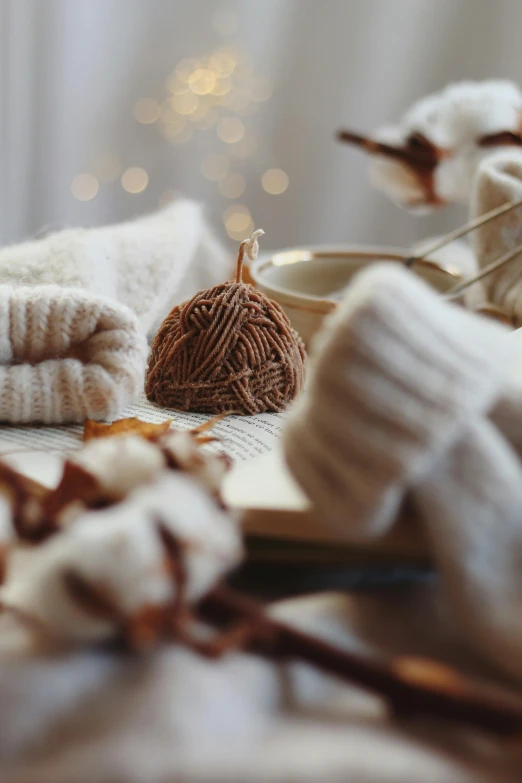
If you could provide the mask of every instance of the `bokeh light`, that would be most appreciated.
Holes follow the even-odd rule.
[[[248,236],[252,233],[254,225],[250,210],[244,204],[233,204],[224,211],[223,216],[223,220],[228,236],[233,239],[240,241]]]
[[[213,71],[218,78],[229,76],[232,74],[238,62],[238,57],[237,53],[229,47],[223,47],[215,51],[216,52],[208,59],[208,68]]]
[[[245,133],[245,126],[243,122],[240,118],[232,116],[222,118],[218,123],[217,128],[217,135],[222,141],[228,144],[233,144],[241,140]]]
[[[198,96],[191,92],[186,92],[188,93],[173,96],[171,100],[172,107],[181,115],[188,115],[196,111],[199,105],[199,100]]]
[[[264,190],[271,195],[279,195],[286,191],[289,185],[289,178],[286,172],[278,167],[266,170],[261,179],[261,183]]]
[[[273,87],[271,80],[255,72],[252,60],[237,38],[230,38],[203,56],[182,58],[164,80],[164,94],[157,99],[148,97],[140,99],[134,106],[134,116],[139,123],[154,125],[160,135],[172,145],[182,145],[193,139],[197,132],[205,132],[215,127],[215,135],[201,139],[203,153],[200,165],[203,176],[216,184],[220,195],[234,202],[225,213],[223,220],[228,234],[232,239],[242,239],[253,230],[253,219],[247,207],[236,202],[245,194],[247,179],[245,175],[246,161],[257,155],[260,145],[249,118],[272,95]],[[241,27],[239,13],[225,1],[225,5],[216,7],[211,20],[216,33],[224,38],[237,35]],[[141,193],[148,185],[148,176],[146,170],[132,166],[121,175],[122,186],[130,193]],[[288,176],[282,169],[270,169],[262,175],[262,186],[268,194],[282,194],[289,186]],[[169,191],[165,191],[160,203],[166,203]],[[120,176],[121,163],[115,176]]]
[[[87,173],[79,173],[73,180],[70,187],[72,195],[78,200],[84,202],[89,201],[95,197],[99,190],[99,183],[97,179],[93,174]]]
[[[231,199],[236,199],[242,196],[246,187],[245,177],[240,172],[231,172],[219,181],[218,189],[222,196]]]
[[[209,69],[199,68],[194,71],[188,78],[188,84],[191,91],[199,96],[206,95],[214,89],[217,80],[214,72]]]
[[[149,179],[147,172],[142,167],[129,167],[122,173],[121,182],[123,189],[132,194],[137,194],[142,192],[147,187]]]

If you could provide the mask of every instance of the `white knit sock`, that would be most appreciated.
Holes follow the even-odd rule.
[[[522,150],[518,147],[514,148],[510,148],[493,154],[482,162],[477,175],[471,201],[471,217],[477,217],[510,201],[522,199]],[[484,267],[522,244],[522,206],[487,223],[472,233],[472,240],[479,267]],[[517,325],[522,325],[522,253],[519,257],[485,278],[482,282],[486,300],[503,308],[514,318]]]
[[[520,622],[520,610],[522,602],[522,461],[492,423],[479,416],[462,429],[459,441],[432,466],[411,493],[420,519],[427,531],[434,558],[446,589],[446,604],[464,636],[473,648],[512,675],[522,678],[522,628]]]
[[[414,275],[392,265],[378,265],[360,274],[353,282],[347,296],[321,332],[312,350],[310,387],[290,412],[285,441],[286,456],[293,474],[327,522],[334,524],[349,538],[378,535],[391,524],[406,491],[459,436],[463,425],[477,414],[490,408],[499,394],[514,347],[503,328],[445,302]]]

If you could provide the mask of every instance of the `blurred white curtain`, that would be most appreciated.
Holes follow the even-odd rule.
[[[369,188],[363,156],[336,143],[334,131],[342,125],[368,130],[397,116],[415,99],[456,79],[510,78],[522,82],[522,4],[517,0],[159,0],[0,0],[0,190],[1,194],[0,241],[20,240],[45,226],[104,223],[154,208],[163,193],[171,189],[204,201],[216,226],[224,233],[222,214],[230,203],[200,171],[204,156],[229,150],[212,129],[196,132],[191,140],[178,146],[161,137],[153,126],[140,124],[132,117],[133,106],[142,97],[162,98],[165,79],[181,58],[207,55],[216,45],[240,42],[248,51],[256,73],[273,81],[273,96],[244,120],[248,132],[257,134],[260,148],[254,156],[233,165],[246,179],[246,192],[234,201],[246,205],[267,234],[266,248],[298,243],[356,241],[405,245],[427,234],[456,224],[464,214],[454,208],[428,219],[408,216]],[[101,183],[97,195],[85,203],[74,198],[69,187],[77,173],[95,171],[102,156],[117,156],[124,167],[140,166],[148,172],[149,184],[139,195],[126,192],[119,181]],[[290,185],[281,195],[269,195],[261,188],[260,175],[271,166],[286,170]],[[241,27],[230,36],[221,37],[212,26],[213,13],[224,7],[235,14]]]

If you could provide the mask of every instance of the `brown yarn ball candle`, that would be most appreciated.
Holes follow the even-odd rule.
[[[199,292],[190,300],[174,308],[164,321],[152,344],[146,381],[147,398],[165,407],[208,413],[235,412],[248,415],[264,412],[281,412],[303,387],[305,373],[304,362],[306,354],[303,341],[291,327],[288,318],[279,305],[242,280],[242,272],[245,253],[252,261],[257,255],[258,247],[257,238],[265,232],[257,230],[239,246],[236,279]]]

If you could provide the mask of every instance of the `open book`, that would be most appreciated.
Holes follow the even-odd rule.
[[[284,414],[269,414],[248,417],[232,415],[217,423],[212,432],[219,440],[203,448],[225,452],[234,461],[225,481],[223,493],[226,504],[240,512],[243,528],[248,539],[251,558],[264,562],[334,563],[355,565],[404,564],[424,566],[427,560],[426,549],[415,528],[405,517],[388,537],[363,545],[348,544],[343,532],[330,528],[316,515],[307,498],[293,479],[285,463],[280,442],[284,426]],[[63,463],[68,454],[82,446],[83,427],[79,425],[61,426],[0,426],[0,456],[18,470],[48,486],[56,485],[60,477]],[[144,421],[156,423],[171,419],[175,428],[188,429],[207,421],[210,416],[165,409],[151,403],[143,396],[121,413],[121,418],[136,417]]]

